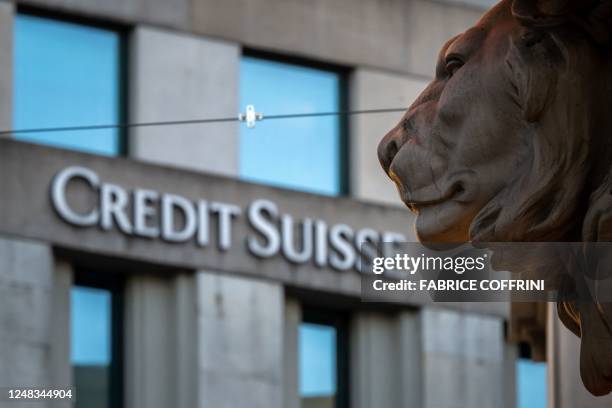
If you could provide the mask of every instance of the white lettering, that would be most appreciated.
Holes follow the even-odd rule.
[[[184,242],[190,240],[194,235],[196,227],[196,216],[194,207],[192,203],[182,196],[171,194],[164,194],[162,197],[162,224],[161,235],[162,239],[171,242]],[[184,224],[182,229],[177,229],[175,222],[175,215],[176,211],[182,213],[184,220]]]
[[[156,208],[151,204],[159,199],[159,195],[156,191],[137,189],[133,191],[134,202],[133,206],[134,226],[134,233],[143,237],[156,238],[160,235],[159,227],[147,225],[147,220],[156,215]]]
[[[265,238],[266,242],[265,244],[260,243],[258,239],[254,236],[249,236],[247,240],[247,248],[255,255],[264,258],[268,258],[277,254],[280,248],[280,235],[277,229],[274,225],[274,221],[278,216],[278,210],[276,206],[273,202],[266,200],[260,199],[253,201],[248,210],[248,219],[252,227]],[[272,220],[265,217],[265,212]]]
[[[101,186],[101,220],[100,222],[101,226],[104,230],[108,230],[112,229],[114,219],[119,229],[126,234],[132,234],[132,227],[127,214],[128,195],[126,191],[120,186],[108,183],[106,183]]]
[[[331,266],[341,271],[350,269],[354,264],[356,257],[355,250],[351,244],[353,236],[353,230],[348,226],[343,224],[339,224],[333,226],[330,230],[330,245],[334,251],[330,255],[329,261]]]
[[[232,219],[241,214],[241,209],[236,205],[214,202],[211,205],[211,211],[218,213],[218,246],[221,251],[226,251],[231,247],[232,239]]]
[[[99,213],[97,209],[93,209],[87,214],[80,214],[71,209],[67,202],[66,193],[67,183],[74,178],[81,178],[88,182],[91,187],[96,188],[99,186],[99,179],[96,173],[86,168],[78,166],[73,166],[65,169],[58,173],[53,179],[51,192],[52,200],[55,209],[64,220],[74,225],[83,227],[96,225],[99,221]]]
[[[283,215],[281,218],[282,244],[283,255],[290,261],[294,263],[303,263],[308,261],[312,257],[313,249],[313,229],[312,220],[306,218],[301,225],[302,234],[301,242],[302,248],[301,252],[297,251],[295,243],[294,224],[292,217],[288,215]]]

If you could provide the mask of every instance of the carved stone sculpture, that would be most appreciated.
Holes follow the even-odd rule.
[[[382,167],[397,186],[402,199],[417,215],[416,230],[422,242],[612,242],[612,0],[504,0],[488,12],[474,27],[448,41],[439,54],[434,79],[408,110],[399,123],[381,141],[378,152]],[[581,338],[581,376],[586,387],[594,396],[612,392],[612,304],[593,302],[559,302],[557,310],[563,323]]]

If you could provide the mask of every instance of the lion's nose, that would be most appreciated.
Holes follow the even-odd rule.
[[[377,152],[379,160],[384,170],[388,175],[389,169],[394,158],[402,146],[403,144],[403,138],[401,132],[396,128],[395,128],[385,135],[379,144]]]

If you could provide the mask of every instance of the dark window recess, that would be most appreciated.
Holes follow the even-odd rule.
[[[299,388],[302,408],[345,408],[349,407],[348,398],[348,337],[346,320],[343,316],[316,311],[307,310],[304,314],[304,319],[299,329],[299,375],[300,381]]]
[[[73,382],[76,389],[76,408],[122,408],[123,395],[122,388],[123,379],[122,336],[123,305],[122,294],[122,286],[119,281],[92,279],[89,273],[87,279],[79,278],[79,274],[71,291],[71,362],[73,369]]]

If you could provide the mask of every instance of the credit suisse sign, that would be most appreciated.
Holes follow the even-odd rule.
[[[69,166],[59,171],[51,181],[51,201],[56,212],[65,222],[78,227],[97,227],[102,231],[117,230],[126,235],[146,239],[160,239],[170,243],[194,242],[199,247],[215,246],[220,251],[228,251],[239,241],[243,241],[248,252],[258,258],[271,258],[281,254],[286,260],[295,264],[311,263],[321,268],[329,266],[338,271],[352,269],[360,270],[361,261],[369,254],[361,248],[378,246],[382,242],[405,242],[405,235],[393,232],[379,232],[371,228],[354,229],[342,223],[329,225],[325,220],[307,217],[298,221],[290,214],[282,213],[275,202],[265,198],[253,200],[243,209],[238,204],[201,199],[192,200],[180,195],[141,188],[127,189],[119,185],[103,181],[93,169],[80,166]],[[94,205],[86,211],[80,212],[71,207],[67,194],[68,185],[80,180],[86,183],[87,189],[84,193],[92,196]],[[246,221],[250,230],[246,237],[234,237],[233,224]]]
[[[369,254],[361,249],[361,243],[369,243],[370,249],[383,242],[416,241],[412,229],[413,217],[403,208],[362,202],[347,198],[322,196],[248,183],[236,179],[125,159],[97,156],[0,138],[0,236],[41,242],[59,250],[59,256],[79,255],[79,262],[106,259],[122,268],[125,261],[129,271],[133,267],[145,272],[150,265],[183,270],[201,270],[244,275],[276,281],[296,288],[321,290],[356,296],[361,294],[360,266]]]

